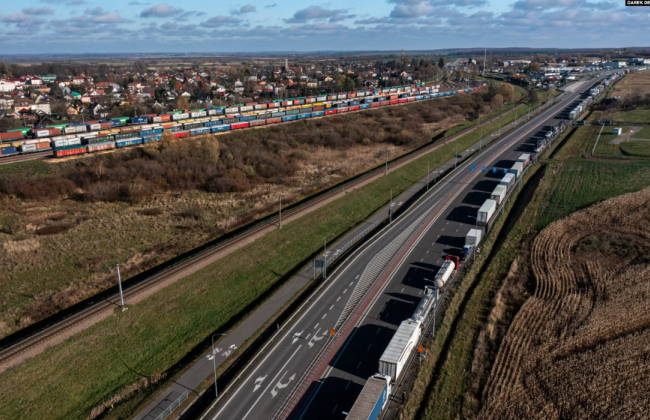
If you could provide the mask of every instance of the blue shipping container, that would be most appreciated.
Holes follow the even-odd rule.
[[[206,127],[210,127],[223,124],[222,123],[221,119],[216,121],[210,121],[205,123],[204,126]]]
[[[312,117],[321,116],[325,115],[324,114],[324,111],[315,111],[311,113]]]
[[[226,131],[230,130],[230,125],[220,125],[212,127],[211,131],[214,132]]]
[[[142,138],[132,138],[128,139],[125,139],[116,141],[116,146],[119,147],[126,147],[139,144],[142,144],[143,142]]]
[[[368,103],[364,103],[366,104],[360,104],[360,109],[366,109],[370,108],[370,104]]]
[[[4,147],[0,149],[1,153],[2,156],[6,156],[13,155],[18,153],[17,149],[13,146],[8,146],[10,147]]]
[[[298,114],[297,117],[298,119],[302,119],[309,118],[313,115],[310,113],[306,113],[302,114]]]
[[[276,117],[280,117],[285,115],[287,114],[283,111],[284,112],[279,112],[273,113],[272,112],[271,117],[275,118]]]
[[[132,117],[131,119],[131,123],[136,124],[145,124],[149,122],[149,117],[145,116],[141,116],[139,117]]]
[[[197,135],[207,133],[205,132],[210,132],[210,128],[205,128],[205,127],[203,128],[199,128],[190,130],[190,133],[193,135]]]
[[[288,115],[290,116],[286,116],[282,117],[282,120],[283,122],[286,121],[296,120],[296,115]]]

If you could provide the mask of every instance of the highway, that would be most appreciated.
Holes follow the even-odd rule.
[[[410,317],[421,296],[428,279],[432,279],[447,254],[458,254],[463,245],[466,233],[475,226],[476,212],[503,175],[502,168],[510,168],[521,153],[532,153],[532,146],[525,141],[541,128],[559,122],[555,117],[579,95],[569,91],[559,103],[531,119],[487,147],[441,181],[400,217],[370,240],[333,273],[325,286],[309,302],[261,358],[203,418],[208,419],[269,419],[282,413],[283,403],[324,345],[331,340],[339,341],[326,355],[327,365],[324,369],[314,369],[314,378],[309,378],[306,392],[298,392],[289,407],[297,407],[290,418],[303,419],[344,419],[342,412],[350,409],[368,377],[376,373],[379,359],[401,321]],[[369,273],[378,264],[383,267],[366,295],[358,296],[365,288]],[[400,245],[395,253],[387,255],[386,250],[396,244]],[[343,314],[352,322],[341,325]],[[335,339],[330,336],[330,329],[337,327]],[[499,174],[491,172],[492,167],[500,168]],[[579,87],[581,92],[594,83]],[[349,302],[356,303],[351,312]]]

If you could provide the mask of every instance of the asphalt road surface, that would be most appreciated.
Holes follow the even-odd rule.
[[[329,362],[329,366],[320,381],[313,381],[291,417],[305,419],[343,419],[354,403],[366,380],[378,371],[378,361],[400,323],[411,316],[422,295],[424,286],[432,284],[425,279],[433,279],[446,254],[460,254],[466,234],[474,227],[477,210],[503,176],[503,168],[510,168],[522,153],[533,153],[534,145],[526,141],[535,133],[559,122],[563,110],[578,98],[578,93],[569,92],[562,101],[526,122],[486,148],[440,182],[408,211],[372,239],[330,277],[329,282],[303,309],[293,324],[274,345],[269,347],[258,363],[205,415],[205,419],[271,419],[297,381],[313,360],[328,337],[329,330],[335,326],[368,263],[402,232],[427,213],[426,222],[411,237],[416,238],[388,269],[386,283],[368,306],[356,309],[361,315],[344,344]],[[577,90],[582,91],[594,84],[589,82]],[[500,168],[496,174],[491,171],[493,167]]]

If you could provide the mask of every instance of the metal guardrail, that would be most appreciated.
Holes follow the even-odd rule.
[[[160,414],[154,419],[157,420],[163,420],[169,416],[177,407],[181,405],[183,401],[185,401],[188,397],[188,391],[184,391],[180,396],[171,403],[169,407],[168,407]]]

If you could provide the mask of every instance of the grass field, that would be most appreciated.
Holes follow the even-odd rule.
[[[480,273],[475,289],[467,297],[462,313],[448,312],[442,325],[450,325],[457,315],[455,327],[447,339],[447,352],[435,355],[436,368],[423,369],[416,382],[429,380],[426,398],[420,405],[418,399],[408,401],[405,419],[428,419],[475,418],[482,407],[483,390],[495,358],[509,325],[526,295],[525,275],[518,272],[527,270],[527,258],[530,242],[538,232],[552,222],[566,217],[579,210],[612,197],[650,187],[650,160],[612,160],[584,159],[579,156],[588,147],[588,155],[593,145],[592,126],[579,128],[580,135],[574,135],[555,156],[553,160],[541,160],[547,167],[532,199],[498,248],[498,252]],[[630,142],[620,146],[620,150],[635,146],[641,142]],[[436,349],[441,346],[442,337],[436,337]],[[468,287],[463,281],[459,289]]]
[[[391,187],[395,191],[403,191],[426,174],[428,163],[433,168],[453,157],[457,148],[463,150],[478,141],[479,132],[473,132],[363,188],[269,234],[201,271],[172,285],[128,310],[100,323],[14,369],[0,376],[0,392],[3,396],[3,403],[0,407],[0,418],[42,419],[45,412],[52,419],[86,419],[94,408],[114,398],[118,400],[124,395],[143,386],[148,381],[155,380],[189,351],[233,319],[244,319],[244,311],[265,292],[276,286],[280,277],[319,251],[324,235],[342,233],[350,229],[353,221],[360,221],[389,201]],[[485,128],[484,134],[495,130],[499,127],[497,121]],[[513,115],[504,118],[504,124],[515,119]]]
[[[626,122],[635,123],[650,124],[650,108],[639,107],[633,110],[621,112],[605,116],[608,119],[614,121],[622,121]]]
[[[613,133],[614,128],[622,128],[624,133],[630,130],[630,126],[605,126],[599,140],[593,156],[597,158],[617,158],[644,157],[650,155],[650,142],[643,142],[633,141],[617,144],[608,144],[617,137]],[[556,159],[562,159],[570,157],[579,157],[590,158],[592,150],[601,129],[601,126],[578,126],[570,141],[569,141],[559,150],[555,156]],[[650,135],[650,129],[645,128],[639,131],[641,139],[646,135]],[[637,136],[636,132],[633,136]]]

